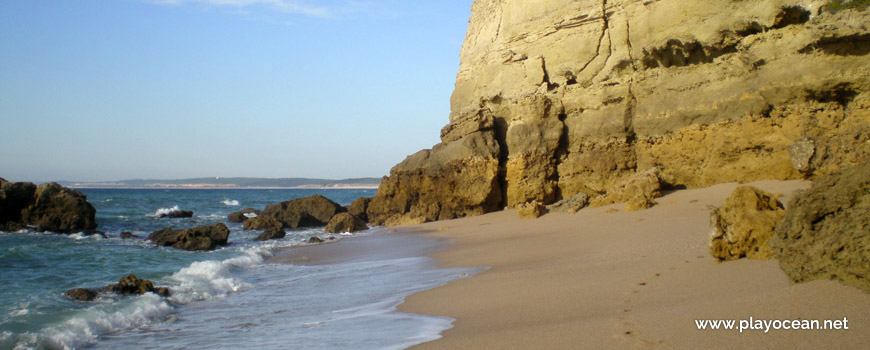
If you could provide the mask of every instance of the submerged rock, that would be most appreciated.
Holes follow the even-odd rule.
[[[323,240],[318,237],[310,237],[308,241],[309,244],[319,244],[324,242]]]
[[[234,223],[241,223],[253,217],[257,217],[261,211],[253,208],[245,208],[243,210],[231,213],[227,217],[227,221]]]
[[[96,299],[99,294],[97,290],[81,288],[75,288],[77,289],[72,289],[65,292],[66,296],[72,299],[80,301],[92,301]]]
[[[870,163],[865,163],[858,166],[848,168],[815,181],[810,189],[796,195],[790,204],[784,220],[778,225],[771,245],[782,269],[793,282],[803,282],[824,278],[830,278],[861,289],[870,293]]]
[[[155,288],[153,284],[150,280],[141,279],[132,274],[131,274],[126,277],[121,278],[118,284],[108,285],[105,290],[122,295],[139,295],[151,292],[164,297],[170,296],[170,292],[168,288],[162,287]]]
[[[517,206],[517,212],[520,218],[525,219],[533,219],[542,216],[548,212],[547,208],[539,201],[535,200],[527,203],[521,204]]]
[[[725,200],[724,205],[711,211],[711,229],[709,247],[711,255],[720,260],[733,260],[746,257],[752,259],[772,259],[774,255],[769,243],[777,224],[785,215],[785,211],[777,200],[776,196],[751,186],[740,186]]]
[[[175,229],[167,228],[151,233],[147,239],[159,246],[170,246],[179,249],[195,251],[204,250],[213,250],[219,245],[226,245],[230,231],[224,223],[218,223],[210,226],[203,226],[186,229]]]
[[[192,211],[182,210],[173,210],[167,213],[162,213],[158,216],[161,218],[188,218],[192,217],[194,213]]]
[[[93,234],[97,226],[95,218],[96,211],[81,192],[61,186],[55,183],[47,183],[37,186],[28,182],[13,183],[5,182],[0,186],[0,230],[15,230],[30,226],[34,226],[36,230],[63,233],[83,232],[87,234]]]
[[[335,233],[356,232],[368,229],[368,227],[363,220],[349,213],[338,213],[327,223],[325,230],[326,233]]]
[[[312,196],[283,202],[267,206],[258,217],[271,217],[276,219],[282,223],[283,228],[287,228],[294,229],[302,227],[306,227],[323,226],[336,214],[345,210],[345,208],[323,196],[319,195]]]
[[[125,232],[127,231],[120,233],[120,238],[123,239],[134,239],[143,238],[130,232]]]

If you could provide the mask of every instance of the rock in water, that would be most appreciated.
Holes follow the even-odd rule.
[[[36,188],[32,204],[22,210],[21,219],[25,224],[35,226],[37,230],[64,233],[82,232],[93,233],[97,226],[95,218],[96,209],[86,200],[85,195],[78,191],[61,186],[55,183],[45,183]],[[29,187],[33,184],[25,183],[23,187]]]
[[[870,293],[870,163],[865,163],[816,180],[810,189],[799,194],[791,201],[784,220],[778,225],[771,245],[782,269],[793,282],[803,282],[823,278],[830,278],[861,289]]]
[[[368,229],[368,227],[363,220],[349,213],[338,213],[327,223],[325,230],[326,233],[335,233],[356,232]]]
[[[264,231],[264,232],[254,239],[256,241],[261,241],[281,239],[286,236],[286,232],[281,228],[271,228]]]
[[[521,204],[517,207],[517,212],[520,218],[527,219],[533,219],[542,216],[548,212],[548,211],[545,205],[539,201],[535,200],[527,203]]]
[[[319,244],[324,242],[323,240],[318,237],[310,237],[308,241],[309,244]]]
[[[110,285],[106,287],[106,290],[122,295],[139,295],[151,292],[166,297],[170,295],[169,289],[164,287],[155,288],[150,280],[141,279],[132,274],[131,274],[121,279],[118,284]]]
[[[274,231],[283,229],[283,224],[275,218],[270,216],[258,216],[258,217],[247,219],[249,220],[244,221],[243,228],[246,230],[253,230]]]
[[[302,227],[324,226],[334,215],[345,210],[345,208],[323,196],[319,195],[313,195],[313,196],[287,201],[272,205],[267,206],[261,213],[259,217],[273,217],[283,224],[284,228],[296,229]]]
[[[125,231],[120,234],[120,238],[123,239],[136,239],[141,238],[141,237],[130,232]]]
[[[203,226],[180,230],[167,228],[151,233],[147,239],[159,246],[171,246],[178,249],[194,251],[209,250],[213,250],[219,245],[226,245],[230,231],[224,223],[218,223],[210,226]]]
[[[361,197],[356,200],[350,205],[347,208],[347,212],[352,215],[357,217],[365,222],[368,222],[368,217],[366,213],[367,210],[372,198],[365,197]]]
[[[32,183],[26,182],[10,183],[12,182],[3,182],[0,186],[0,230],[5,231],[16,231],[23,228],[27,225],[22,219],[22,212],[26,209],[33,205],[37,186]]]
[[[441,144],[411,155],[389,172],[367,210],[370,222],[377,225],[439,220],[481,214],[535,200],[548,204],[584,191],[592,197],[611,195],[627,177],[656,167],[663,183],[695,188],[724,182],[812,178],[870,160],[870,106],[867,61],[870,11],[817,11],[820,2],[768,0],[747,1],[515,0],[478,0],[473,3],[450,108],[449,124],[441,130]],[[631,196],[618,201],[628,203],[626,210],[642,209],[655,203],[652,196]]]
[[[91,289],[79,288],[75,288],[77,289],[72,289],[65,292],[65,295],[72,299],[82,301],[92,301],[96,299],[98,295],[98,291]]]
[[[234,223],[241,223],[249,219],[249,218],[258,216],[261,212],[259,210],[252,208],[246,208],[242,210],[232,213],[227,216],[227,221]]]
[[[774,195],[750,186],[740,186],[726,199],[724,205],[711,211],[711,229],[709,245],[711,255],[720,260],[733,260],[746,257],[753,259],[770,259],[774,257],[773,252],[769,245],[775,227],[785,215],[785,211]]]
[[[165,213],[160,214],[159,218],[188,218],[192,217],[194,213],[192,211],[182,210],[172,210],[171,212]]]

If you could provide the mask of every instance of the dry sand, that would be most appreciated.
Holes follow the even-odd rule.
[[[826,279],[793,286],[774,261],[745,260],[715,263],[706,249],[709,230],[709,205],[720,205],[737,185],[732,183],[700,189],[678,191],[658,199],[658,205],[645,211],[605,213],[623,205],[584,209],[576,214],[549,214],[535,220],[520,220],[513,209],[476,217],[412,226],[409,230],[433,230],[429,235],[451,239],[451,249],[433,255],[445,266],[487,266],[491,268],[469,279],[460,280],[409,297],[400,309],[407,312],[455,317],[455,327],[445,332],[443,339],[415,347],[423,349],[599,349],[645,347],[669,349],[824,348],[865,349],[870,343],[870,295]],[[849,330],[773,330],[769,331],[697,330],[695,319],[749,319],[848,319]],[[795,189],[808,187],[810,183],[797,181],[765,181],[751,184],[771,192],[784,194],[784,204]]]

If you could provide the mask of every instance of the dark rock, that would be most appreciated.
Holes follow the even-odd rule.
[[[128,239],[143,238],[130,232],[125,232],[127,231],[120,233],[120,238],[123,239]]]
[[[256,241],[262,241],[280,239],[284,238],[286,236],[286,232],[281,228],[275,229],[276,228],[271,228],[264,231],[264,232],[254,239]]]
[[[195,251],[202,250],[212,250],[219,245],[226,245],[230,231],[224,223],[218,223],[210,226],[203,226],[180,230],[167,228],[152,233],[146,238],[159,246],[170,246],[179,249]]]
[[[371,202],[372,198],[364,197],[360,197],[347,207],[347,212],[352,215],[357,217],[365,222],[368,222],[368,217],[366,213],[370,202]]]
[[[107,286],[106,290],[122,295],[139,295],[151,292],[165,297],[170,295],[169,289],[165,287],[155,288],[150,280],[141,279],[132,274],[120,279],[119,283]]]
[[[319,244],[324,242],[323,240],[317,237],[310,237],[308,241],[309,244]]]
[[[268,206],[262,211],[260,216],[274,217],[281,222],[284,228],[289,228],[293,229],[304,227],[323,226],[336,214],[345,210],[345,208],[323,196],[319,195],[312,196],[283,202]]]
[[[750,186],[739,186],[725,200],[724,205],[711,211],[711,230],[709,244],[710,253],[715,258],[721,260],[734,260],[746,257],[752,259],[770,259],[774,257],[773,252],[769,245],[775,227],[785,215],[785,211],[774,195]]]
[[[76,288],[77,289],[72,289],[65,292],[66,296],[72,299],[80,301],[92,301],[96,299],[98,295],[97,291],[92,289]]]
[[[0,230],[5,231],[16,231],[25,227],[26,223],[22,219],[22,212],[34,204],[35,198],[36,187],[33,183],[25,182],[12,183],[10,182],[3,182],[0,186]]]
[[[273,217],[267,216],[258,216],[258,217],[247,219],[249,220],[244,221],[243,228],[246,230],[262,230],[266,231],[273,230],[279,230],[283,229],[283,224],[277,219]]]
[[[97,226],[95,218],[96,209],[86,200],[85,195],[78,191],[61,186],[55,183],[46,183],[37,187],[34,195],[35,199],[32,205],[23,210],[21,217],[25,224],[35,226],[38,231],[49,231],[61,233],[69,233],[78,232],[93,233]]]
[[[193,212],[192,211],[182,210],[174,210],[167,213],[161,214],[160,214],[159,218],[189,218],[193,216]]]
[[[368,227],[363,220],[349,213],[338,213],[326,224],[325,232],[329,233],[333,233],[356,232],[368,229]]]
[[[227,221],[234,223],[242,223],[250,218],[244,214],[256,214],[257,216],[261,213],[259,210],[252,208],[246,208],[242,210],[232,213],[227,216]]]
[[[777,227],[771,245],[782,269],[793,282],[803,282],[824,278],[830,278],[861,289],[870,293],[870,163],[864,163],[821,178],[814,182],[810,189],[796,195],[790,203],[784,219]]]

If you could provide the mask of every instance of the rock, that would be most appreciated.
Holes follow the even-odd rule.
[[[146,238],[158,246],[171,246],[178,249],[194,251],[207,250],[213,250],[219,245],[226,245],[230,231],[224,223],[218,223],[210,226],[203,226],[185,229],[174,229],[166,228],[152,233]]]
[[[259,210],[252,208],[246,208],[242,210],[232,213],[227,216],[227,221],[234,223],[242,223],[250,218],[259,216],[260,212]]]
[[[580,192],[569,198],[562,200],[547,207],[549,212],[565,213],[572,214],[577,212],[587,206],[589,202],[589,196],[584,192]]]
[[[870,293],[870,163],[865,163],[858,166],[847,168],[815,181],[810,189],[795,196],[790,203],[784,219],[777,227],[771,245],[782,269],[793,282],[803,282],[819,279],[833,279]]]
[[[309,244],[319,244],[324,242],[323,240],[317,237],[310,237],[308,241]]]
[[[286,232],[281,228],[270,228],[265,231],[253,240],[258,241],[262,241],[271,240],[282,239],[286,236]]]
[[[120,238],[123,239],[134,239],[143,238],[130,232],[125,232],[127,231],[120,233]]]
[[[284,228],[296,229],[301,227],[324,226],[335,214],[346,210],[342,206],[320,195],[313,195],[313,196],[287,201],[272,205],[267,206],[258,217],[272,217],[281,222]]]
[[[661,196],[661,180],[658,168],[652,168],[644,171],[633,174],[627,177],[622,181],[615,184],[612,189],[608,190],[606,195],[595,198],[591,203],[595,206],[601,206],[615,203],[626,202],[623,211],[632,211],[646,209],[653,206],[655,203],[654,199]]]
[[[711,229],[709,247],[712,256],[720,260],[734,260],[746,257],[752,259],[770,259],[774,257],[773,252],[769,245],[774,229],[779,221],[785,216],[785,211],[774,195],[750,186],[741,186],[736,188],[726,200],[721,208],[716,208],[711,211]]]
[[[84,232],[89,234],[94,233],[97,226],[95,218],[96,209],[86,200],[85,195],[78,191],[61,186],[55,183],[46,183],[36,187],[34,203],[22,211],[21,218],[28,225],[35,226],[38,231],[48,231],[62,233]]]
[[[98,295],[98,291],[91,289],[79,288],[75,288],[77,289],[72,289],[65,292],[66,296],[72,299],[80,301],[92,301],[96,299]]]
[[[819,11],[819,1],[785,2],[780,0],[697,2],[670,0],[646,1],[476,0],[473,5],[451,102],[449,122],[441,131],[441,143],[412,155],[391,169],[366,212],[374,225],[440,220],[477,215],[535,200],[548,204],[583,192],[592,197],[609,198],[627,178],[655,167],[663,184],[693,188],[734,181],[814,178],[870,160],[870,70],[866,70],[870,11]],[[622,197],[628,211],[654,205],[654,196]]]
[[[0,186],[0,230],[5,231],[16,231],[22,229],[27,225],[22,218],[22,212],[26,209],[33,205],[37,186],[32,183],[26,182],[10,183],[12,182],[3,182]]]
[[[548,212],[546,206],[538,200],[518,205],[517,208],[517,212],[520,218],[527,219],[533,219],[542,216]]]
[[[164,297],[170,296],[170,292],[168,288],[163,287],[155,288],[152,281],[138,278],[135,275],[131,274],[126,277],[120,279],[119,283],[107,286],[106,289],[111,292],[122,295],[140,295],[151,292]]]
[[[370,203],[372,198],[364,197],[360,197],[347,207],[347,212],[352,215],[357,217],[365,222],[368,222],[368,217],[366,212]]]
[[[283,230],[283,224],[275,218],[270,216],[258,216],[244,221],[243,228],[246,230],[255,230],[272,231]]]
[[[158,216],[161,218],[189,218],[193,216],[193,212],[192,211],[180,210],[173,210],[167,213],[162,213]]]
[[[325,230],[326,233],[335,233],[356,232],[368,229],[368,227],[363,220],[349,213],[338,213],[327,224]]]

